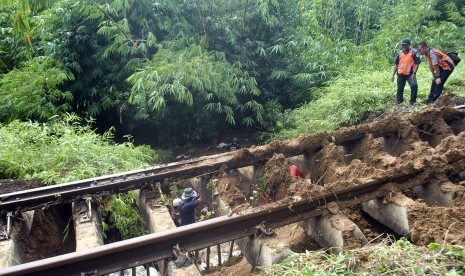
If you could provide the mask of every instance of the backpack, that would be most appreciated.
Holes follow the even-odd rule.
[[[445,53],[453,60],[453,61],[456,67],[459,63],[460,63],[461,59],[458,55],[458,53],[456,52],[449,51]]]

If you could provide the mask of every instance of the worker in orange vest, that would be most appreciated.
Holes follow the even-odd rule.
[[[437,49],[432,48],[428,46],[426,42],[421,42],[418,47],[418,51],[425,56],[428,62],[433,79],[429,96],[425,103],[429,104],[435,102],[439,97],[442,93],[444,85],[446,81],[455,68],[456,65],[452,59],[445,53]]]
[[[397,72],[397,92],[396,99],[398,104],[402,103],[404,99],[403,95],[406,82],[408,82],[410,87],[411,92],[410,97],[410,104],[412,105],[416,103],[417,94],[418,90],[418,86],[416,78],[416,73],[418,69],[418,66],[421,62],[419,53],[411,48],[411,41],[408,39],[404,39],[401,41],[402,49],[398,53],[395,59],[395,64],[393,68],[392,75],[392,81],[394,81],[395,76]]]

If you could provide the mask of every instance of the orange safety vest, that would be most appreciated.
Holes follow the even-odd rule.
[[[430,48],[429,52],[426,56],[428,63],[432,72],[434,71],[434,68],[432,64],[431,55],[436,55],[438,59],[438,65],[442,70],[446,71],[450,71],[454,69],[455,65],[453,61],[448,55],[441,51],[436,49]]]
[[[409,75],[413,73],[412,69],[415,69],[417,65],[414,62],[414,58],[413,51],[411,48],[406,54],[402,49],[399,53],[399,63],[397,69],[397,73],[401,75]]]

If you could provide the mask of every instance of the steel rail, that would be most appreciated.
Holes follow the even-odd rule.
[[[267,145],[254,147],[237,151],[209,156],[138,170],[115,174],[56,185],[0,195],[0,210],[13,211],[26,211],[64,202],[74,201],[75,197],[114,192],[122,192],[141,188],[148,183],[160,181],[169,178],[187,178],[214,172],[222,168],[231,170],[252,165],[270,158],[276,153],[280,153],[287,157],[311,153],[319,150],[324,141],[331,141],[339,145],[364,137],[371,133],[375,137],[383,136],[384,134],[397,131],[398,126],[390,121],[385,120],[369,124],[361,125],[357,128],[342,129],[332,133],[323,133],[306,136],[287,142],[274,142]],[[424,112],[434,112],[445,120],[457,120],[465,118],[465,112],[452,108],[435,109]],[[418,125],[426,122],[426,116],[421,112],[411,117],[412,124]],[[370,131],[371,127],[377,131]]]
[[[101,275],[168,258],[171,256],[173,246],[178,244],[186,250],[191,251],[201,249],[225,242],[253,235],[256,233],[259,222],[265,222],[268,227],[276,228],[323,214],[326,210],[325,205],[336,201],[345,206],[355,205],[387,194],[391,191],[393,184],[398,191],[418,185],[431,176],[432,172],[424,167],[405,173],[400,173],[395,177],[386,177],[382,179],[362,179],[361,184],[355,187],[346,188],[339,191],[329,191],[310,199],[304,199],[299,201],[283,203],[278,202],[245,211],[243,213],[220,217],[173,229],[77,252],[67,254],[2,269],[0,271],[0,275],[32,275],[36,276],[47,275]],[[380,189],[384,185],[391,188]],[[411,181],[418,178],[420,181]]]
[[[230,170],[251,165],[270,158],[276,153],[281,153],[287,156],[295,156],[319,147],[323,141],[328,138],[327,134],[312,135],[309,139],[314,143],[307,144],[303,146],[298,143],[293,143],[289,144],[278,142],[270,149],[266,146],[261,146],[199,158],[150,168],[115,174],[56,185],[10,193],[4,194],[0,194],[0,210],[15,211],[26,211],[36,209],[45,206],[74,200],[78,196],[92,195],[107,192],[121,192],[138,189],[150,182],[162,181],[168,178],[187,178],[217,171],[222,168]]]

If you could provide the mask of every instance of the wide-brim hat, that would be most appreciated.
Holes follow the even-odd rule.
[[[186,200],[188,199],[197,197],[197,195],[198,195],[196,191],[191,188],[186,188],[184,191],[184,192],[181,197],[182,200]]]

